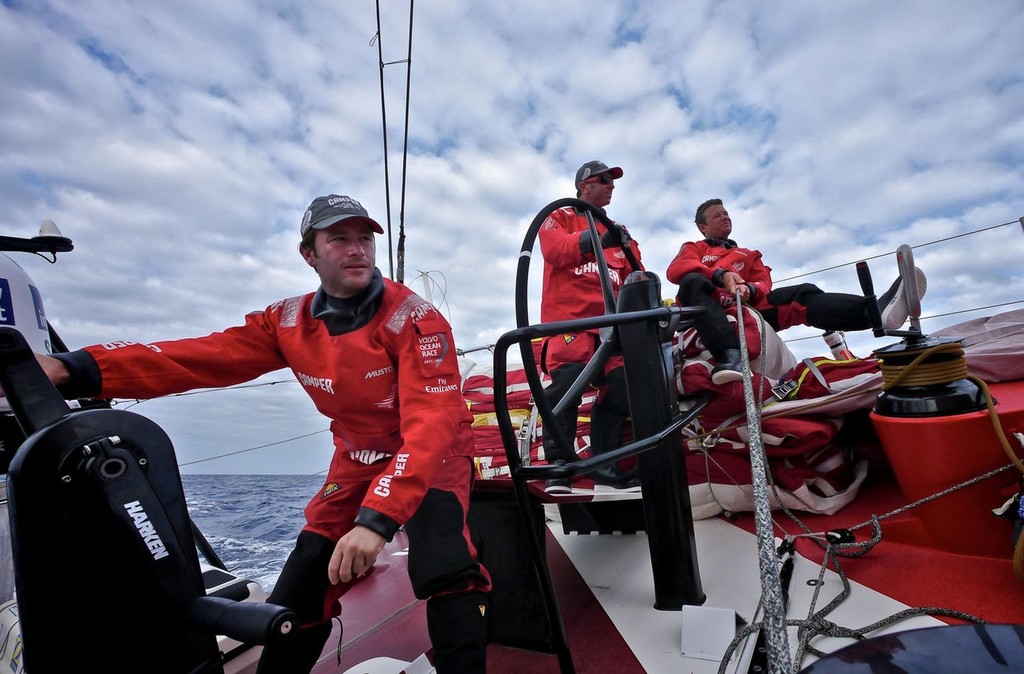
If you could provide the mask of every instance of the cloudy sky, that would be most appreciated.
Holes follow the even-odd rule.
[[[483,347],[514,327],[513,291],[518,254],[528,224],[544,205],[572,194],[574,170],[591,158],[624,167],[608,214],[630,227],[648,268],[662,275],[681,243],[696,236],[693,209],[709,196],[725,199],[740,244],[761,249],[777,281],[814,282],[829,290],[859,292],[852,265],[804,277],[798,275],[869,257],[877,288],[893,279],[897,245],[915,245],[915,260],[930,276],[922,324],[926,332],[973,317],[966,309],[1022,301],[1024,183],[1024,7],[1018,1],[792,2],[569,0],[453,0],[415,4],[411,68],[407,69],[409,10],[407,2],[383,2],[379,37],[375,2],[187,1],[172,2],[1,0],[0,5],[0,184],[5,235],[31,237],[48,217],[76,244],[53,265],[27,254],[11,254],[41,289],[49,318],[70,348],[119,339],[145,341],[205,334],[240,322],[246,312],[316,288],[316,278],[297,253],[299,219],[313,196],[334,192],[354,196],[391,231],[378,243],[378,264],[387,277],[398,273],[390,241],[406,233],[405,280],[449,316],[460,348]],[[284,370],[260,379],[263,386],[122,405],[156,420],[173,439],[183,471],[203,473],[315,473],[325,468],[331,451],[327,425]],[[794,328],[784,335],[799,357],[826,352],[819,332]],[[385,179],[380,57],[384,66],[389,185]],[[860,356],[893,341],[847,335]],[[407,158],[403,159],[406,78],[411,73]],[[921,244],[987,228],[987,232],[929,246]]]

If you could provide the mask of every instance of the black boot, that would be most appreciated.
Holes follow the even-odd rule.
[[[621,446],[622,434],[628,412],[628,401],[624,373],[619,368],[611,374],[617,378],[609,381],[610,387],[602,401],[594,404],[591,413],[591,451],[593,456],[599,456]],[[605,466],[588,474],[595,484],[610,486],[619,489],[631,488],[640,485],[635,472],[625,473],[614,464]]]
[[[555,477],[547,480],[544,489],[547,494],[567,494],[572,493],[572,482],[570,478],[564,477]],[[558,466],[565,465],[565,461],[558,459],[551,462],[551,465]]]
[[[629,489],[639,486],[639,479],[635,470],[624,472],[614,465],[609,465],[592,472],[588,475],[596,484],[608,486],[618,489]]]
[[[489,598],[484,592],[466,592],[432,598],[427,601],[427,629],[433,648],[433,661],[437,674],[484,674],[486,670],[488,636]]]
[[[742,360],[740,351],[737,349],[725,349],[715,357],[717,364],[712,370],[712,382],[717,385],[721,385],[730,382],[742,380]]]

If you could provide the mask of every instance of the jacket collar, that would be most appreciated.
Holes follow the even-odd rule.
[[[366,289],[349,298],[339,298],[327,294],[321,286],[316,292],[311,303],[311,313],[314,318],[324,321],[331,335],[335,335],[353,331],[367,324],[376,313],[382,300],[384,289],[383,278],[379,269],[375,269],[370,283]]]

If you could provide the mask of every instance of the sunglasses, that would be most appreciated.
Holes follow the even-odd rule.
[[[585,181],[590,183],[597,182],[603,185],[612,185],[614,182],[614,178],[607,174],[602,174],[587,181]]]

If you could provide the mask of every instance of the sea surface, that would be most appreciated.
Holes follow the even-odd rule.
[[[303,508],[323,484],[323,475],[204,475],[186,474],[181,476],[188,509],[195,524],[223,562],[227,569],[240,576],[257,582],[269,593],[272,589],[299,532],[304,524]]]

